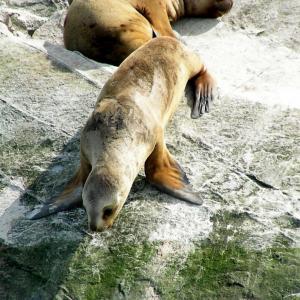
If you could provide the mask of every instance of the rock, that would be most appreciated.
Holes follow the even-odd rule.
[[[27,32],[30,36],[35,32],[35,30],[39,28],[43,24],[47,21],[47,18],[37,16],[31,13],[27,12],[23,10],[12,9],[8,9],[7,11],[10,17],[11,23],[14,30],[19,30]]]
[[[240,0],[229,15],[218,20],[183,20],[174,25],[187,45],[200,53],[218,80],[220,96],[209,114],[197,120],[190,119],[191,95],[189,89],[166,133],[167,145],[186,171],[195,189],[201,190],[204,206],[196,207],[176,200],[157,191],[146,183],[142,173],[138,177],[127,202],[112,229],[102,233],[87,233],[87,218],[83,209],[64,212],[36,221],[27,220],[23,215],[36,205],[59,193],[79,164],[79,132],[92,109],[101,88],[116,68],[89,60],[79,54],[65,50],[60,43],[63,10],[43,1],[27,5],[12,8],[47,18],[46,22],[34,32],[33,37],[15,35],[9,31],[7,17],[2,15],[0,26],[0,191],[0,298],[23,299],[297,299],[300,288],[300,233],[299,177],[300,61],[296,32],[300,5],[294,1],[250,1]]]
[[[1,22],[0,23],[0,35],[3,34],[1,35],[5,34],[3,35],[8,36],[13,35],[11,31],[10,31],[8,26],[5,24]]]
[[[56,5],[66,5],[67,1],[68,0],[6,0],[6,1],[8,5],[24,7],[31,6],[36,4],[51,5],[55,4]]]
[[[8,12],[3,10],[4,9],[1,9],[0,14],[0,22],[6,24],[4,25],[8,25],[10,20],[9,19],[9,14]]]
[[[296,51],[300,52],[300,13],[299,2],[295,0],[286,1],[276,0],[257,1],[253,0],[241,0],[235,2],[234,11],[224,18],[235,28],[242,29],[247,34],[253,35],[262,38],[266,37],[274,41],[282,46],[288,47]]]
[[[7,0],[4,2],[8,7],[16,9],[22,9],[20,8],[26,9],[26,11],[41,17],[49,17],[57,10],[66,9],[69,5],[67,1],[68,0]]]
[[[40,16],[38,12],[33,9],[29,11],[27,7],[28,4],[32,9],[36,3],[45,3],[42,1],[25,2],[19,1],[16,2],[12,1],[7,3],[10,5],[0,4],[0,22],[1,22],[7,25],[9,30],[17,35],[24,33],[32,36],[38,28],[48,21],[53,25],[51,26],[47,25],[39,31],[40,37],[44,36],[43,35],[43,31],[48,30],[52,32],[53,40],[55,36],[63,36],[61,31],[62,25],[59,25],[64,21],[59,18],[63,15],[58,11],[50,12],[50,16]],[[48,9],[49,4],[48,1],[44,1],[47,5],[44,9],[52,10],[51,5]],[[57,9],[61,8],[66,7],[65,5],[59,6],[59,4],[55,4]],[[50,4],[54,5],[50,0]],[[49,32],[49,38],[51,35]],[[51,16],[53,12],[53,16]]]
[[[64,22],[66,14],[66,10],[61,10],[54,13],[47,22],[46,22],[39,28],[34,32],[33,37],[38,39],[42,39],[46,40],[55,44],[59,44],[63,45],[63,30]]]
[[[7,0],[7,2],[9,5],[22,6],[22,7],[26,6],[30,6],[36,4],[41,4],[39,3],[45,4],[47,4],[52,1],[46,0]]]

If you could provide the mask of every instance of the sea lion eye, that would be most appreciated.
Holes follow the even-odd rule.
[[[103,219],[107,219],[109,217],[113,214],[113,209],[111,208],[105,208],[103,212]]]

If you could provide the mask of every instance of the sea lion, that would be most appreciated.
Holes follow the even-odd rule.
[[[65,46],[68,50],[81,52],[85,56],[98,61],[118,65],[131,53],[151,39],[155,36],[163,36],[178,37],[173,31],[170,23],[184,17],[218,17],[228,12],[231,8],[233,4],[233,0],[113,0],[109,1],[99,0],[74,0],[70,6],[65,20],[64,31],[64,42]]]
[[[93,112],[82,130],[80,144],[81,151],[80,166],[79,170],[60,196],[31,214],[30,219],[36,219],[60,211],[65,210],[83,202],[88,215],[89,229],[94,230],[102,230],[111,226],[126,200],[137,174],[144,165],[146,178],[149,182],[160,190],[182,200],[197,204],[202,203],[198,193],[193,192],[189,185],[187,177],[183,170],[169,152],[164,141],[164,129],[177,107],[183,95],[185,87],[189,79],[194,78],[194,85],[196,98],[191,112],[196,116],[209,109],[209,104],[213,97],[214,81],[199,57],[176,39],[168,37],[160,37],[151,40],[133,53],[124,61],[104,86],[97,101]]]

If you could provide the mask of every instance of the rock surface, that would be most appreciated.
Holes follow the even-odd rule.
[[[146,184],[142,172],[137,179],[126,204],[112,229],[102,233],[88,234],[86,214],[82,208],[35,221],[29,221],[23,216],[37,204],[58,193],[78,165],[79,132],[92,109],[101,88],[116,68],[89,60],[77,53],[72,53],[62,48],[62,21],[67,5],[67,1],[25,0],[8,0],[0,2],[0,237],[0,299],[298,299],[300,295],[300,57],[299,35],[300,5],[298,0],[238,1],[230,14],[218,20],[182,20],[174,26],[189,46],[200,53],[218,79],[220,96],[210,113],[197,120],[191,120],[188,103],[191,97],[189,89],[167,131],[166,137],[169,149],[181,163],[195,188],[203,193],[204,206],[197,207],[178,201],[159,192]],[[11,11],[18,11],[20,20],[32,20],[21,28],[12,17]],[[35,26],[33,32],[28,30],[31,21]]]

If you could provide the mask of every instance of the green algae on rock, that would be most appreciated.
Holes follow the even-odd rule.
[[[155,281],[156,287],[161,293],[161,299],[250,299],[291,299],[300,292],[300,248],[294,248],[284,247],[284,243],[276,247],[270,247],[260,250],[250,249],[244,245],[244,241],[248,234],[246,234],[240,225],[247,220],[247,216],[237,214],[219,213],[214,218],[214,230],[206,241],[202,243],[196,243],[194,248],[189,254],[186,259],[180,262],[173,260],[166,269],[162,277]]]
[[[98,247],[92,248],[88,244],[82,244],[75,254],[69,267],[70,272],[64,281],[63,285],[69,291],[68,296],[78,299],[111,299],[115,294],[119,299],[118,295],[126,294],[130,293],[130,289],[138,282],[146,278],[145,269],[147,265],[156,252],[156,246],[149,243],[133,244],[124,243],[110,245],[108,249],[102,249]]]
[[[190,254],[178,273],[175,282],[169,281],[159,288],[163,293],[161,299],[252,299],[281,299],[300,292],[300,249],[276,248],[272,248],[261,251],[246,250],[235,243],[230,242],[226,244],[218,244],[212,243],[198,247]],[[174,269],[179,268],[175,264]]]

